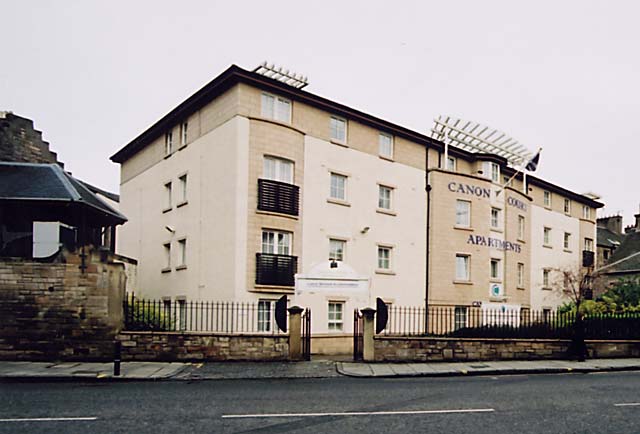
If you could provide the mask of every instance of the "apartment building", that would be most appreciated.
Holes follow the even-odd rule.
[[[338,335],[351,331],[351,311],[380,297],[387,303],[404,306],[455,306],[462,314],[469,305],[517,309],[554,309],[562,300],[552,280],[553,268],[582,266],[583,251],[594,251],[596,209],[603,204],[533,176],[516,176],[505,189],[502,184],[516,172],[503,157],[448,147],[436,139],[308,92],[297,86],[233,65],[113,155],[111,160],[121,164],[121,210],[129,219],[118,235],[118,251],[139,260],[138,274],[139,292],[148,296],[164,296],[200,300],[259,301],[262,318],[272,315],[273,302],[285,293],[313,309],[313,332]],[[296,276],[327,281],[315,291],[295,293]]]

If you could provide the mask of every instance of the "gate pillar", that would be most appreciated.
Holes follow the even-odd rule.
[[[364,319],[363,336],[363,361],[374,361],[374,352],[375,316],[376,310],[371,308],[366,308],[361,310]]]
[[[289,360],[302,360],[302,338],[301,334],[302,330],[301,325],[301,316],[303,309],[298,306],[293,306],[288,309],[289,315]]]

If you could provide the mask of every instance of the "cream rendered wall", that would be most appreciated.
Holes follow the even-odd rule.
[[[558,212],[539,206],[533,205],[531,211],[531,308],[536,311],[545,308],[554,309],[569,300],[561,291],[562,280],[558,272],[551,272],[549,280],[551,289],[543,289],[543,269],[547,268],[554,269],[567,269],[576,270],[580,265],[580,258],[579,241],[580,227],[579,220]],[[551,237],[551,247],[544,246],[544,227],[552,228]],[[564,232],[571,233],[570,247],[567,251],[563,247]]]
[[[121,185],[121,210],[130,220],[119,229],[117,240],[119,253],[138,259],[138,285],[142,295],[154,297],[185,295],[189,299],[230,300],[246,292],[245,278],[247,194],[248,119],[235,117],[135,176]],[[178,270],[178,239],[187,238],[187,269]],[[178,177],[187,173],[187,204],[177,207],[180,198]],[[165,204],[164,184],[171,181],[173,186],[173,201],[171,210],[164,212]],[[165,262],[163,243],[172,245],[172,271],[162,272]],[[168,231],[165,226],[173,227],[175,234]]]
[[[318,262],[327,261],[329,256],[329,239],[333,237],[346,240],[345,262],[355,269],[360,275],[370,276],[372,300],[379,297],[396,305],[419,306],[424,304],[425,264],[426,197],[424,182],[424,171],[306,135],[304,161],[304,180],[305,190],[302,202],[303,241],[304,253],[298,272],[304,273]],[[347,176],[347,206],[329,202],[330,176],[331,170]],[[377,244],[392,245],[392,274],[377,273]],[[379,183],[394,188],[392,200],[394,216],[377,212]],[[328,301],[321,306],[311,306],[313,313],[313,330],[321,333],[326,330]],[[356,306],[349,303],[345,295],[340,301],[346,301],[344,323],[346,331],[351,330],[351,313]],[[368,231],[361,233],[368,226]]]

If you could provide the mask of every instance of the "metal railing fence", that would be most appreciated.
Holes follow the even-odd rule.
[[[194,301],[162,299],[149,299],[139,298],[131,293],[126,296],[123,303],[124,325],[124,331],[178,331],[201,332],[284,334],[279,330],[275,318],[275,301],[248,302]]]

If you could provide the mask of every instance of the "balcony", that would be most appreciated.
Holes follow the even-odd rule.
[[[295,256],[260,253],[256,253],[256,284],[262,285],[289,286],[293,287],[295,284],[294,276],[297,270],[297,257]]]
[[[295,185],[278,181],[263,179],[258,179],[258,210],[285,214],[295,216],[299,216],[299,187]]]

